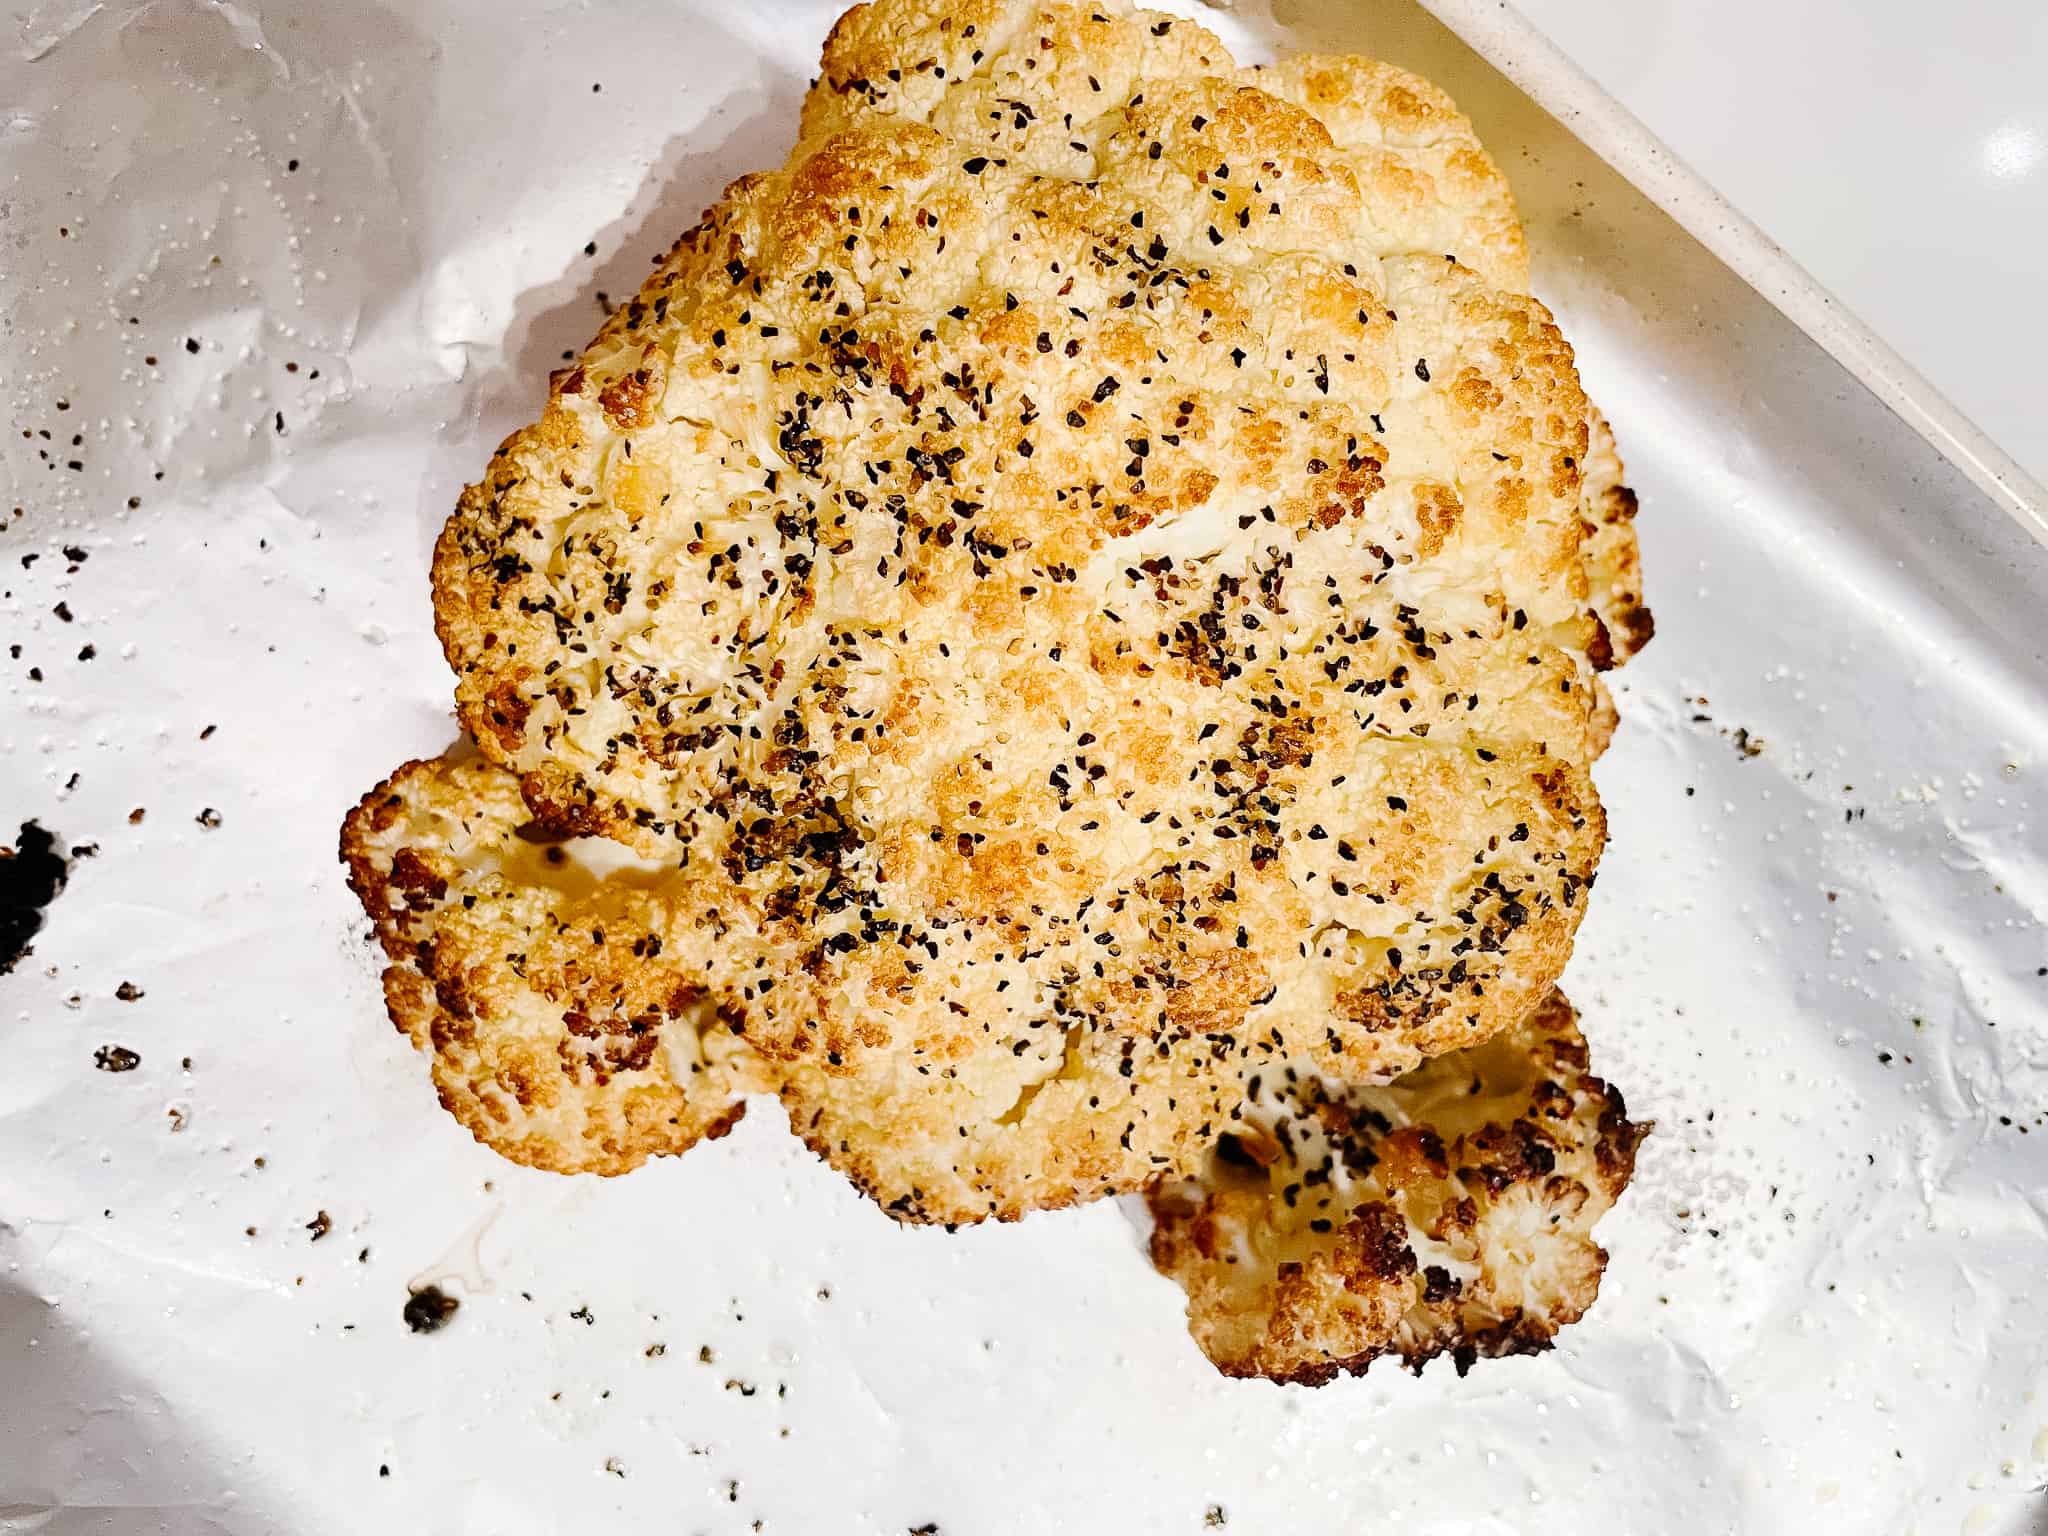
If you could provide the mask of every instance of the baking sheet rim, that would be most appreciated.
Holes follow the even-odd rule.
[[[1583,143],[1847,370],[1899,419],[1970,480],[2037,542],[2048,548],[2048,491],[1913,366],[1554,43],[1506,0],[1418,0],[1424,9]]]

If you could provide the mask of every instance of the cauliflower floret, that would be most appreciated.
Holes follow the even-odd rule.
[[[1520,1025],[1481,1045],[1446,1054],[1384,1087],[1332,1086],[1312,1074],[1281,1069],[1201,1178],[1153,1190],[1153,1262],[1189,1293],[1189,1325],[1199,1346],[1225,1373],[1318,1384],[1392,1354],[1413,1367],[1449,1351],[1462,1371],[1477,1357],[1539,1351],[1593,1303],[1606,1257],[1591,1231],[1627,1184],[1645,1127],[1628,1120],[1620,1093],[1588,1071],[1586,1048],[1569,1004],[1556,992]]]

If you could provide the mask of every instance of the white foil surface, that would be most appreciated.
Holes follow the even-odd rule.
[[[324,1532],[1309,1533],[2048,1532],[2048,659],[2048,559],[1768,307],[1426,18],[1397,4],[1306,5],[1217,21],[1249,54],[1305,44],[1383,52],[1437,74],[1476,115],[1523,197],[1540,271],[1631,462],[1659,637],[1618,679],[1624,727],[1599,772],[1614,835],[1568,980],[1601,1069],[1658,1128],[1602,1238],[1613,1254],[1601,1302],[1550,1356],[1293,1389],[1219,1379],[1184,1333],[1180,1293],[1145,1261],[1141,1215],[1113,1202],[960,1234],[897,1227],[798,1146],[766,1101],[727,1139],[613,1182],[529,1173],[480,1150],[435,1104],[424,1065],[384,1020],[373,945],[333,855],[341,813],[393,765],[451,742],[450,680],[430,630],[426,550],[458,488],[541,399],[547,374],[730,178],[784,154],[830,5],[425,0],[409,5],[72,2],[15,5],[0,35],[0,834],[32,819],[81,852],[28,958],[0,982],[0,1532]],[[400,1319],[409,1286],[433,1280],[462,1302],[445,1329],[420,1336]],[[103,1046],[139,1054],[132,1071],[96,1067]]]

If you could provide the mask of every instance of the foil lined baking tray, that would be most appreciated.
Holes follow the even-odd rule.
[[[454,734],[421,573],[443,511],[560,359],[730,177],[782,155],[830,5],[246,4],[31,5],[0,54],[0,384],[8,403],[0,541],[8,645],[2,810],[78,851],[33,950],[0,991],[0,1531],[714,1530],[1007,1532],[1244,1530],[2017,1532],[2048,1529],[2048,931],[2048,653],[2048,551],[1809,336],[1425,12],[1392,2],[1203,14],[1245,52],[1344,46],[1422,69],[1459,97],[1517,184],[1538,271],[1630,460],[1659,639],[1617,679],[1624,726],[1599,771],[1614,838],[1568,980],[1603,1069],[1656,1124],[1633,1189],[1600,1231],[1613,1256],[1600,1305],[1550,1356],[1293,1390],[1217,1379],[1182,1329],[1179,1293],[1144,1261],[1141,1214],[1110,1204],[959,1234],[897,1228],[801,1151],[763,1103],[730,1139],[618,1181],[559,1180],[498,1162],[438,1112],[410,1048],[383,1023],[373,956],[332,857],[338,813],[400,757],[438,752]],[[462,1304],[444,1329],[418,1335],[400,1315],[411,1288],[432,1280]]]

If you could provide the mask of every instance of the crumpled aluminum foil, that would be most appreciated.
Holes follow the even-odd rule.
[[[2048,1531],[2048,845],[2039,789],[2048,767],[2048,558],[1753,294],[1417,11],[1379,2],[1221,17],[1247,51],[1338,43],[1422,66],[1459,94],[1519,183],[1540,269],[1633,467],[1659,639],[1619,680],[1624,726],[1600,773],[1615,836],[1568,981],[1604,1071],[1656,1125],[1634,1187],[1600,1233],[1613,1255],[1600,1305],[1550,1356],[1293,1390],[1217,1378],[1183,1332],[1179,1293],[1145,1263],[1140,1216],[1113,1203],[960,1234],[897,1228],[798,1148],[765,1103],[727,1140],[616,1182],[541,1176],[493,1159],[437,1110],[421,1064],[383,1020],[373,955],[332,853],[340,812],[398,760],[450,742],[449,681],[429,628],[425,552],[458,487],[539,400],[546,374],[729,178],[782,155],[830,6],[449,1],[311,5],[73,2],[17,6],[0,46],[0,333],[4,833],[32,819],[74,857],[29,956],[0,983],[0,1531],[201,1533],[634,1529],[824,1531],[1979,1532]],[[461,1306],[431,1335],[401,1317],[410,1290],[435,1282]]]

